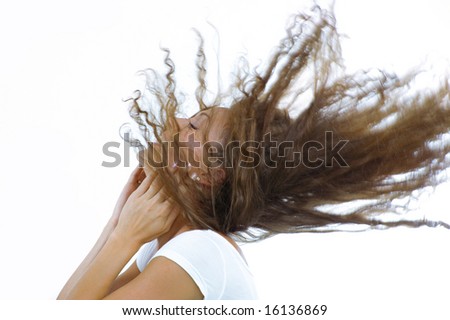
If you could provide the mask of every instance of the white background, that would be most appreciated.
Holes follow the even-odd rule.
[[[0,1],[0,214],[0,242],[1,250],[0,299],[54,299],[69,276],[92,246],[112,212],[116,199],[136,162],[132,151],[130,167],[104,168],[100,163],[110,160],[102,154],[102,145],[111,140],[123,144],[118,131],[121,124],[129,121],[126,104],[121,101],[141,85],[134,73],[149,66],[163,71],[161,46],[171,48],[175,62],[179,88],[191,93],[195,87],[194,60],[197,41],[192,27],[199,29],[205,37],[211,75],[216,66],[217,34],[208,22],[216,27],[220,36],[219,60],[224,84],[229,80],[229,72],[238,54],[247,53],[252,66],[264,60],[283,35],[289,15],[310,7],[310,1],[55,1]],[[261,299],[307,303],[325,303],[350,307],[355,305],[399,311],[407,305],[412,315],[429,312],[442,316],[445,309],[442,304],[448,300],[450,287],[449,258],[450,231],[436,229],[396,230],[350,234],[283,235],[255,244],[247,244],[242,247],[256,279]],[[380,67],[401,73],[427,59],[440,74],[449,66],[450,46],[448,41],[450,2],[441,0],[415,1],[379,1],[337,0],[335,8],[339,31],[349,36],[343,40],[343,54],[349,69]],[[436,189],[436,194],[421,201],[420,212],[448,220],[450,189],[448,183]]]

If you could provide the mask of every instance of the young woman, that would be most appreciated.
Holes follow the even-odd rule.
[[[337,231],[348,225],[366,228],[383,228],[399,226],[449,226],[442,222],[409,219],[400,213],[406,208],[393,200],[408,198],[414,191],[439,184],[442,172],[450,166],[450,144],[446,136],[450,131],[450,99],[448,79],[426,91],[411,90],[416,72],[402,78],[381,72],[344,73],[333,13],[315,7],[311,15],[297,15],[262,72],[248,70],[245,66],[238,71],[235,83],[227,94],[218,94],[214,102],[206,103],[205,58],[201,40],[197,57],[199,87],[195,93],[200,110],[189,119],[177,118],[180,106],[173,76],[174,66],[167,49],[165,63],[169,70],[164,78],[146,70],[149,96],[131,99],[130,114],[137,123],[147,144],[145,148],[140,143],[140,166],[134,170],[119,199],[112,216],[95,246],[61,291],[60,299],[253,299],[257,297],[252,275],[235,240],[257,241],[279,233]],[[120,274],[125,265],[137,252],[137,258],[129,269]]]

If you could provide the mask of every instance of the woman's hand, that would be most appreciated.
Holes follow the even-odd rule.
[[[146,176],[143,168],[138,166],[134,170],[130,176],[119,197],[117,201],[112,215],[110,221],[113,227],[116,227],[119,220],[120,215],[125,204],[131,194],[139,187],[140,183],[144,180]]]
[[[118,223],[122,211],[125,204],[130,196],[139,186],[139,181],[143,181],[145,177],[144,169],[137,167],[132,173],[128,181],[124,187],[118,199],[112,215],[108,223],[94,246],[67,282],[58,296],[58,299],[69,299],[73,298],[72,292],[79,286],[81,280],[82,280],[90,270],[91,267],[101,253]],[[97,273],[94,278],[98,280],[99,276]],[[117,277],[114,273],[112,282]],[[124,267],[119,265],[119,271]],[[108,259],[108,266],[112,262]],[[88,280],[87,283],[91,283],[94,281]],[[102,275],[104,275],[104,270],[102,270]],[[126,264],[128,260],[124,262]]]
[[[151,172],[151,174],[146,176],[142,183],[129,196],[120,213],[117,226],[114,230],[114,235],[127,241],[143,244],[152,240],[167,232],[178,215],[180,211],[179,206],[166,195],[163,189],[163,184],[160,178],[156,172]]]

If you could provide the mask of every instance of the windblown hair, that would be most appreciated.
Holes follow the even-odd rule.
[[[409,199],[415,190],[422,191],[427,187],[433,187],[441,182],[441,174],[449,167],[450,99],[449,80],[445,79],[433,89],[412,90],[417,71],[401,77],[381,71],[361,71],[347,75],[341,56],[340,43],[333,13],[315,6],[310,14],[296,14],[287,30],[287,34],[276,48],[268,63],[252,71],[245,65],[239,69],[235,81],[226,95],[219,94],[213,103],[205,103],[206,81],[206,62],[201,35],[196,64],[199,84],[195,94],[200,109],[224,106],[229,108],[229,125],[223,136],[224,145],[231,141],[254,142],[251,155],[248,150],[225,149],[223,155],[226,179],[223,184],[214,186],[207,195],[187,176],[187,170],[180,170],[178,175],[172,175],[164,168],[157,171],[165,177],[167,191],[185,210],[184,215],[196,228],[207,228],[236,236],[248,241],[261,239],[278,233],[339,231],[345,225],[359,225],[368,228],[385,228],[399,226],[450,226],[443,222],[435,222],[425,219],[409,219],[403,214],[404,204],[395,199]],[[173,75],[175,69],[168,50],[164,49],[166,53],[165,63],[169,70],[163,78],[151,69],[144,72],[151,101],[140,94],[132,100],[130,113],[149,142],[149,128],[160,142],[160,131],[175,125],[174,118],[179,108]],[[271,143],[281,144],[288,143],[289,148],[268,148],[265,142],[269,134]],[[346,210],[339,209],[334,205],[347,204]],[[155,104],[159,106],[159,121],[155,112]],[[297,165],[287,166],[287,161],[297,161]]]

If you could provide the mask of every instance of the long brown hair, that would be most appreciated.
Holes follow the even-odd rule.
[[[163,167],[158,171],[167,181],[166,189],[184,209],[185,216],[196,228],[207,228],[238,236],[245,240],[257,240],[279,233],[336,231],[347,225],[358,225],[370,228],[384,228],[398,226],[450,226],[442,222],[435,222],[424,219],[411,219],[401,214],[406,205],[397,204],[394,200],[411,197],[413,191],[436,185],[441,181],[441,174],[449,165],[450,142],[444,138],[450,131],[450,94],[448,78],[426,90],[412,90],[418,71],[413,71],[402,77],[382,71],[367,70],[347,75],[342,59],[339,39],[333,12],[315,6],[310,14],[297,14],[271,57],[260,72],[241,65],[236,74],[236,80],[226,95],[218,94],[214,102],[205,103],[206,81],[206,62],[201,35],[196,64],[199,84],[195,94],[200,109],[229,105],[228,129],[224,131],[222,143],[239,142],[241,149],[225,148],[222,155],[226,178],[223,183],[212,187],[209,194],[204,192],[187,176],[187,170],[180,170],[178,175],[173,175]],[[150,141],[150,131],[160,143],[161,130],[174,125],[174,118],[180,108],[174,77],[175,68],[168,49],[164,49],[166,53],[165,64],[169,69],[163,78],[151,69],[142,72],[147,76],[147,96],[140,94],[131,100],[130,115],[137,122],[146,141]],[[337,211],[335,204],[352,204]]]

